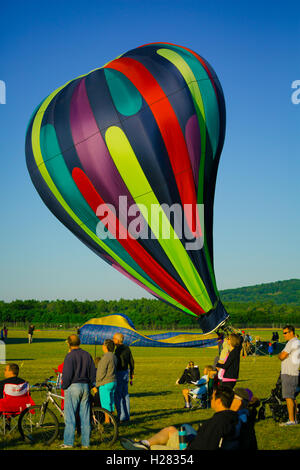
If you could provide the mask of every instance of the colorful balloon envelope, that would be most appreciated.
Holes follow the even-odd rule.
[[[213,207],[217,171],[225,133],[225,106],[222,88],[214,71],[207,61],[188,48],[166,43],[153,43],[133,49],[98,69],[72,80],[49,95],[34,112],[28,127],[26,139],[26,154],[27,166],[33,183],[44,202],[57,218],[83,242],[106,262],[158,298],[197,318],[204,333],[213,331],[227,320],[228,315],[220,299],[215,279],[213,256]]]

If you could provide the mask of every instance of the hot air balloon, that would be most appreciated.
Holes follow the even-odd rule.
[[[137,331],[130,318],[123,314],[117,313],[98,318],[92,318],[80,327],[80,331],[79,335],[81,344],[103,345],[105,339],[113,337],[115,333],[123,333],[123,344],[130,346],[139,347],[182,348],[190,348],[195,347],[200,348],[217,347],[218,343],[218,337],[215,333],[209,334],[203,334],[187,332],[166,332],[158,334],[145,336]]]
[[[26,138],[26,161],[31,179],[41,198],[53,214],[86,245],[105,261],[159,299],[195,317],[204,333],[211,332],[226,322],[229,316],[221,302],[215,279],[213,253],[213,207],[217,171],[225,133],[225,104],[222,89],[215,72],[206,60],[188,48],[166,43],[152,43],[131,50],[101,67],[72,80],[51,93],[35,110],[28,126]]]

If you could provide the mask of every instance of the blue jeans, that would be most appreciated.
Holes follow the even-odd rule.
[[[115,393],[115,401],[117,412],[118,417],[120,421],[129,421],[130,417],[130,411],[129,394],[128,390],[129,376],[129,371],[127,370],[125,371],[117,371],[117,385]]]
[[[89,446],[90,442],[91,423],[90,422],[90,400],[89,385],[84,383],[73,383],[65,390],[64,399],[64,418],[65,422],[64,437],[64,445],[73,446],[75,437],[76,419],[76,412],[79,407],[79,412],[81,427],[81,442],[82,446]]]

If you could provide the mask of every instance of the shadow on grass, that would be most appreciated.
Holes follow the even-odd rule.
[[[6,437],[1,435],[0,440],[0,450],[3,450],[20,445],[20,443],[23,443],[23,441],[20,435],[18,436],[10,436]]]
[[[8,338],[5,342],[6,345],[26,344],[27,343],[29,348],[32,345],[28,344],[28,339],[26,338]],[[63,342],[66,340],[62,338],[35,338],[33,341],[33,343],[48,343],[59,342]]]
[[[14,361],[32,361],[36,359],[30,358],[26,358],[22,357],[20,358],[9,358],[9,361],[6,362],[10,362],[10,363]]]
[[[180,424],[186,421],[182,421],[183,415],[187,416],[189,424],[193,424],[193,423],[197,424],[209,418],[205,417],[201,417],[198,409],[198,414],[193,416],[194,420],[190,421],[192,410],[187,410],[183,408],[181,409],[177,409],[171,408],[173,409],[167,409],[163,410],[161,409],[148,411],[136,412],[131,413],[132,418],[132,422],[136,425],[141,425],[146,424],[150,421],[154,420],[160,422],[166,419],[171,416],[175,417],[174,425]]]
[[[161,396],[168,395],[172,393],[171,391],[166,391],[160,392],[161,391],[157,392],[148,392],[134,393],[130,393],[130,397],[134,397],[137,398],[141,397],[145,397],[150,396],[148,397],[157,396]]]

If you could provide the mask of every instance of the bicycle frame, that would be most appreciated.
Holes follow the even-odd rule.
[[[53,397],[57,398],[62,399],[62,396],[54,393],[52,391],[48,390],[47,392],[45,401],[42,404],[43,409],[46,409],[49,403],[49,402],[56,408],[59,413],[61,417],[64,417],[64,412],[61,407],[56,401]]]

